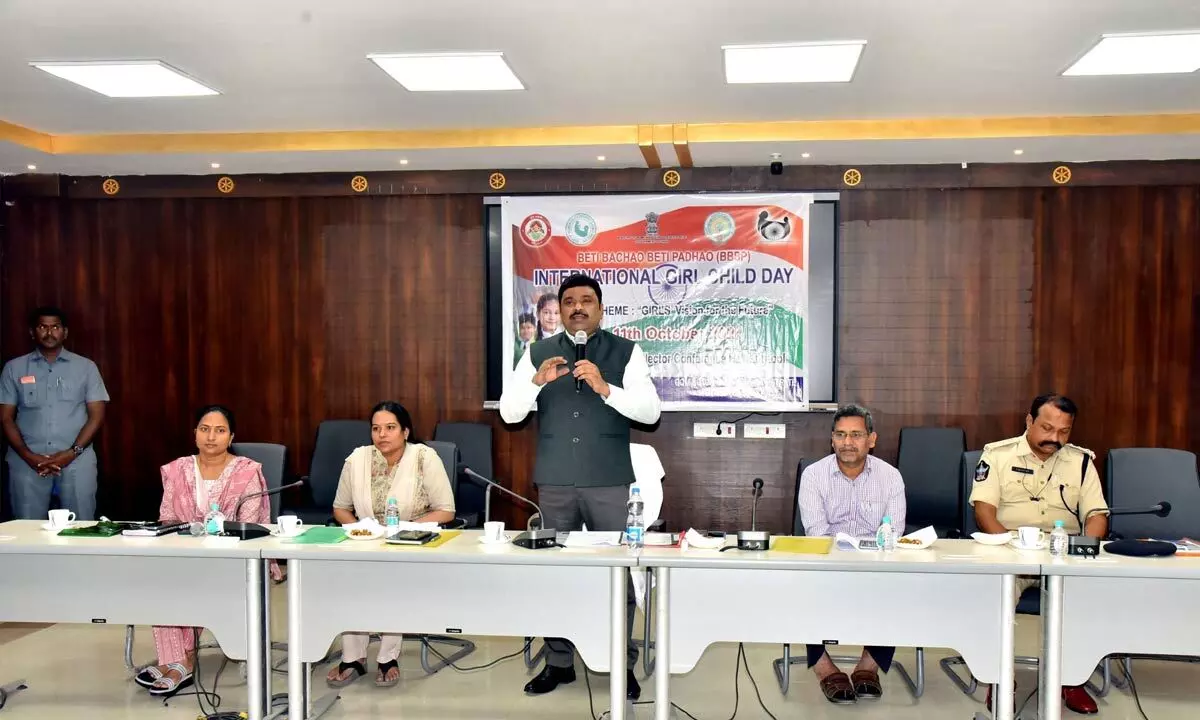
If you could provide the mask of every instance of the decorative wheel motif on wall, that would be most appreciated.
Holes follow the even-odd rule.
[[[1065,166],[1057,166],[1052,172],[1051,177],[1054,183],[1062,185],[1068,183],[1071,179],[1072,173],[1069,167]]]
[[[662,181],[666,187],[674,188],[681,184],[681,176],[679,172],[673,169],[665,172],[662,177]]]
[[[233,179],[227,176],[225,176],[218,179],[216,186],[219,192],[226,194],[233,192],[235,188],[235,183]]]
[[[862,173],[857,169],[852,168],[844,171],[843,180],[844,184],[851,187],[859,185],[862,180]]]
[[[494,190],[502,190],[506,185],[506,178],[502,173],[496,172],[489,175],[489,186]]]
[[[350,186],[353,191],[360,193],[366,191],[369,185],[367,180],[364,176],[358,175],[352,178],[350,182]]]
[[[116,179],[108,178],[102,182],[102,191],[109,196],[117,194],[120,190],[120,184]]]

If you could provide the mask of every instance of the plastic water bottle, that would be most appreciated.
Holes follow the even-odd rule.
[[[626,542],[631,549],[641,549],[644,545],[644,502],[640,494],[640,488],[634,487],[627,504],[627,518],[625,536]]]
[[[1051,556],[1058,557],[1063,557],[1067,556],[1069,543],[1068,534],[1062,520],[1056,520],[1050,536],[1050,540],[1049,547]]]
[[[205,518],[205,531],[207,535],[220,535],[223,531],[223,525],[225,521],[225,517],[220,510],[217,502],[210,503],[210,509]]]
[[[385,517],[385,523],[387,530],[388,537],[398,530],[400,519],[397,501],[395,497],[389,497],[387,501],[387,505]]]
[[[885,516],[877,531],[876,538],[878,549],[884,552],[893,552],[896,548],[896,535],[892,525],[892,521],[890,516]]]

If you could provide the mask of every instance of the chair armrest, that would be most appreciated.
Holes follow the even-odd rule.
[[[466,519],[462,517],[456,517],[456,518],[445,523],[440,524],[440,528],[447,530],[460,530],[465,529],[468,527]]]

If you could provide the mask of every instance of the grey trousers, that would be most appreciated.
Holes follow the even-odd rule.
[[[564,531],[580,530],[585,522],[590,531],[624,531],[630,486],[588,487],[538,485],[539,502],[543,515],[543,527]],[[546,638],[546,657],[548,666],[564,668],[574,667],[574,646],[565,638]],[[632,583],[627,582],[627,610],[626,614],[627,642],[627,669],[635,666],[638,656],[638,649],[631,638],[636,604]]]
[[[60,475],[42,477],[13,452],[7,452],[7,458],[13,514],[16,519],[46,520],[53,488],[57,483],[62,507],[76,513],[76,520],[95,520],[97,480],[98,471],[96,452],[90,447],[65,467]]]

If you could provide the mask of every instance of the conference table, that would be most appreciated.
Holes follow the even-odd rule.
[[[251,541],[171,535],[154,538],[64,537],[43,529],[40,520],[0,523],[0,621],[195,626],[210,630],[228,657],[246,660],[250,719],[263,720],[269,711],[270,683],[266,561],[288,560],[288,626],[289,718],[312,719],[328,708],[310,708],[309,665],[324,658],[337,634],[348,631],[427,635],[549,636],[570,638],[589,669],[610,673],[610,717],[626,718],[626,582],[631,567],[650,567],[656,582],[655,718],[670,718],[670,675],[691,672],[708,646],[717,642],[868,644],[956,649],[979,681],[1006,687],[1013,683],[1014,582],[1018,575],[1043,575],[1041,688],[1085,683],[1102,657],[1115,653],[1200,656],[1200,629],[1190,611],[1200,591],[1200,563],[1191,558],[1131,558],[1103,554],[1097,558],[1051,558],[1047,552],[1026,552],[961,540],[939,540],[932,548],[885,553],[833,549],[827,554],[648,547],[635,554],[622,546],[529,551],[512,545],[482,545],[479,532],[464,532],[435,547],[393,546],[377,541],[313,545],[272,538]],[[1040,706],[1042,720],[1061,720],[1061,693],[1042,692]],[[995,720],[1013,719],[1012,694],[999,692]]]
[[[218,538],[199,538],[177,535],[150,538],[112,537],[66,537],[43,529],[43,521],[17,520],[0,524],[0,621],[48,623],[73,623],[190,626],[208,628],[229,658],[246,660],[250,720],[263,720],[270,702],[268,657],[266,572],[258,543]],[[122,661],[114,654],[113,663]]]
[[[624,547],[526,550],[509,544],[483,545],[480,532],[466,531],[437,547],[385,545],[381,540],[364,541],[348,540],[332,545],[299,544],[273,538],[256,543],[264,558],[288,561],[288,635],[289,719],[308,720],[325,712],[336,696],[312,704],[308,664],[323,660],[333,640],[344,631],[412,634],[565,637],[573,642],[584,664],[598,672],[610,672],[610,718],[624,720],[626,707],[626,584],[629,571],[639,558]]]
[[[1101,659],[1113,653],[1200,656],[1200,623],[1196,622],[1195,603],[1200,594],[1200,559],[1182,556],[1141,558],[1102,554],[1095,558],[1071,557],[1052,560],[1047,554],[1042,563],[1043,587],[1042,591],[1043,647],[1039,665],[1040,687],[1047,688],[1085,683]],[[1042,692],[1039,720],[1060,720],[1063,711],[1060,692]]]
[[[1042,553],[1019,552],[1007,546],[984,546],[970,540],[938,540],[931,548],[884,553],[834,549],[826,555],[770,551],[713,550],[646,547],[639,565],[652,568],[657,588],[655,683],[655,720],[670,719],[669,675],[690,672],[708,646],[717,642],[789,643],[835,641],[841,644],[948,647],[959,651],[977,680],[1007,688],[1014,680],[1014,582],[1018,575],[1039,575]],[[1013,720],[1012,694],[997,692],[996,720]]]

